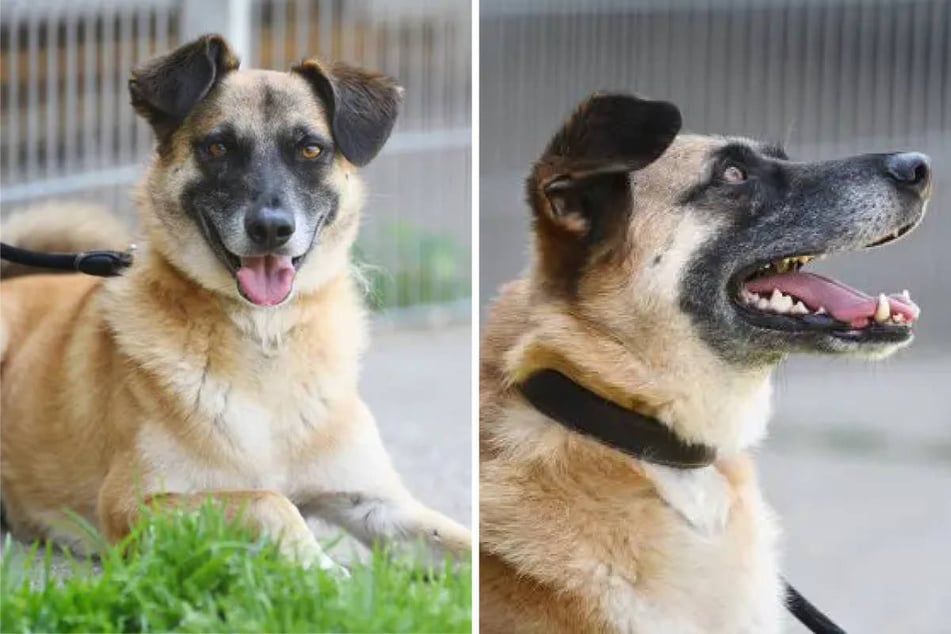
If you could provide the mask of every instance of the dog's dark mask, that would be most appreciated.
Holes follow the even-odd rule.
[[[792,163],[779,149],[738,141],[725,143],[710,154],[708,173],[681,199],[682,206],[722,223],[716,237],[696,252],[681,282],[681,308],[693,317],[705,340],[727,359],[744,364],[774,361],[784,353],[797,351],[886,353],[911,340],[911,327],[920,312],[908,296],[898,293],[869,295],[831,279],[800,270],[810,260],[827,254],[883,245],[909,232],[921,220],[931,183],[927,156],[913,153],[866,155],[814,163]]]

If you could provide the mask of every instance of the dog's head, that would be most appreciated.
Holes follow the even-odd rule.
[[[550,143],[528,180],[528,197],[534,213],[535,255],[533,278],[537,292],[620,342],[675,347],[670,353],[707,354],[741,366],[758,367],[776,362],[786,353],[798,351],[884,355],[910,342],[918,309],[905,294],[865,294],[842,283],[800,270],[812,257],[882,245],[904,235],[920,221],[930,189],[929,159],[916,153],[866,155],[815,163],[792,162],[781,149],[745,139],[680,135],[681,115],[674,105],[623,95],[599,94],[582,103]]]
[[[294,293],[312,290],[345,265],[358,225],[361,188],[355,168],[365,165],[379,152],[393,128],[402,91],[390,78],[340,64],[328,67],[316,60],[305,61],[286,72],[238,69],[238,61],[222,37],[208,34],[134,70],[129,85],[133,106],[153,127],[159,146],[143,190],[152,216],[145,219],[158,234],[158,247],[173,264],[205,287],[267,307],[287,302]]]

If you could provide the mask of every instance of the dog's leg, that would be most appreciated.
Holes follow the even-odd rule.
[[[363,403],[357,403],[355,409],[355,433],[343,446],[339,446],[332,463],[322,463],[323,477],[318,489],[300,504],[306,513],[310,513],[339,525],[368,546],[376,541],[412,546],[420,541],[429,548],[438,560],[448,554],[457,559],[467,556],[471,549],[471,535],[468,530],[451,519],[419,502],[406,488],[393,467],[379,437],[372,415]]]
[[[138,515],[143,503],[151,507],[162,509],[175,508],[196,509],[210,499],[221,504],[228,515],[238,517],[255,532],[269,535],[278,540],[280,553],[306,567],[315,566],[339,574],[347,574],[345,569],[331,559],[323,550],[295,505],[282,495],[272,491],[262,490],[223,490],[184,494],[176,493],[157,493],[146,496],[141,503],[134,495],[115,495],[115,489],[105,485],[100,494],[98,511],[100,526],[109,542],[114,543],[126,535]]]
[[[410,548],[419,542],[427,546],[436,562],[448,555],[457,560],[466,557],[471,550],[471,534],[467,529],[440,513],[425,506],[404,489],[400,494],[394,496],[392,490],[383,495],[372,491],[323,498],[314,508],[321,517],[339,525],[365,544],[371,546],[374,542],[391,543]]]

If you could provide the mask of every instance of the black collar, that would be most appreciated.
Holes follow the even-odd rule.
[[[595,439],[611,447],[643,461],[676,468],[691,469],[709,466],[715,461],[716,451],[713,447],[685,442],[668,427],[656,419],[625,408],[598,395],[555,370],[543,369],[532,374],[518,385],[518,389],[535,409],[570,429]]]

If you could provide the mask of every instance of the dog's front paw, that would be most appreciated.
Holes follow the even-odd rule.
[[[348,568],[331,558],[315,539],[285,547],[282,544],[281,553],[306,569],[317,568],[328,573],[333,576],[343,579],[350,578],[351,574]]]

